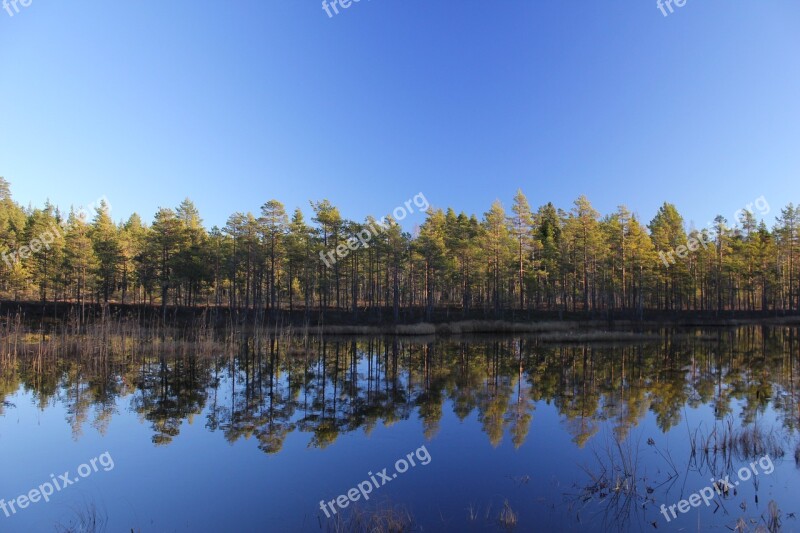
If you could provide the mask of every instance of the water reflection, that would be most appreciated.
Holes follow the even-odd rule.
[[[198,345],[166,340],[154,344],[124,340],[98,357],[88,349],[70,349],[67,340],[62,349],[36,354],[36,344],[28,345],[28,355],[4,358],[0,378],[0,416],[14,408],[8,401],[20,388],[32,392],[40,408],[62,403],[74,438],[78,440],[88,423],[102,434],[119,409],[130,409],[152,428],[152,442],[164,446],[179,438],[182,423],[204,415],[207,430],[222,433],[228,442],[255,437],[265,454],[279,453],[287,436],[297,431],[308,435],[308,446],[325,448],[346,433],[362,430],[368,434],[379,424],[389,425],[414,416],[421,419],[425,438],[436,436],[446,401],[461,421],[476,411],[482,429],[492,446],[498,447],[507,433],[516,449],[523,445],[535,424],[535,403],[554,404],[575,444],[583,448],[602,425],[610,424],[617,437],[624,438],[651,410],[664,433],[681,423],[684,406],[712,405],[718,421],[730,416],[736,403],[742,424],[750,423],[771,404],[785,430],[793,431],[798,423],[797,382],[797,328],[747,327],[726,331],[662,331],[661,340],[619,344],[557,344],[530,337],[414,341],[400,338],[317,339],[244,337],[231,344]]]

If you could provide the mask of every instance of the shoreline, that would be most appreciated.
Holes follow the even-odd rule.
[[[143,304],[80,304],[69,302],[19,302],[0,300],[0,322],[7,324],[12,321],[31,327],[49,329],[70,323],[87,325],[115,321],[135,322],[143,326],[188,328],[241,329],[262,328],[307,335],[354,335],[445,336],[468,334],[548,334],[560,337],[585,336],[589,333],[639,334],[661,328],[727,328],[751,325],[774,326],[800,326],[800,314],[777,314],[773,311],[726,311],[722,313],[699,311],[646,311],[639,316],[636,312],[530,311],[511,310],[500,313],[500,317],[492,317],[493,313],[483,310],[464,313],[450,309],[435,309],[429,320],[423,309],[405,313],[396,323],[388,309],[350,311],[334,310],[287,311],[237,310],[224,307],[184,307],[168,306],[165,313],[162,307]]]

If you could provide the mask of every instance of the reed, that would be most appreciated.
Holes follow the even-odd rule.
[[[624,444],[615,438],[607,439],[601,450],[594,449],[596,464],[592,467],[582,467],[590,479],[589,483],[580,487],[580,492],[574,496],[572,504],[579,506],[578,512],[593,503],[598,505],[605,529],[628,529],[633,515],[648,504],[647,481],[639,472],[639,447],[626,440]]]
[[[406,533],[416,530],[413,517],[406,509],[400,506],[392,506],[388,504],[384,504],[375,509],[369,510],[356,506],[346,518],[340,513],[327,523],[326,531],[336,533]]]
[[[780,435],[775,429],[766,430],[757,422],[744,427],[736,427],[733,418],[729,417],[720,424],[716,424],[710,432],[706,433],[700,428],[690,435],[691,457],[696,463],[699,458],[699,467],[708,466],[713,472],[728,470],[737,462],[759,458],[768,455],[774,459],[782,458],[785,454]]]
[[[768,504],[768,508],[767,512],[766,517],[762,517],[766,524],[767,530],[771,533],[776,533],[781,531],[781,520],[780,518],[781,512],[774,500],[771,500]]]
[[[72,520],[69,524],[56,524],[55,529],[60,533],[101,533],[107,531],[108,518],[106,513],[98,509],[94,503],[88,503],[81,507],[73,509],[74,516]]]
[[[498,520],[501,526],[506,529],[509,530],[516,528],[518,520],[518,516],[511,508],[508,502],[509,501],[505,501],[502,509],[499,515]]]

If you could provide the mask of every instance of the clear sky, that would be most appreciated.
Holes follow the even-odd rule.
[[[105,194],[118,221],[136,210],[149,222],[159,206],[174,207],[187,195],[198,205],[207,226],[222,225],[233,211],[257,211],[271,197],[310,213],[308,201],[329,198],[349,219],[384,214],[421,191],[433,205],[481,214],[498,198],[509,208],[514,192],[521,187],[534,207],[549,201],[566,209],[582,193],[604,214],[623,202],[648,222],[664,199],[675,203],[686,218],[702,226],[717,213],[727,216],[763,194],[772,208],[769,221],[786,202],[800,203],[800,3],[795,0],[690,0],[665,18],[652,0],[505,0],[501,1],[361,0],[330,19],[317,0],[107,2],[34,0],[12,17],[0,10],[0,174],[10,181],[16,200],[41,206],[47,197],[60,206],[85,204]]]

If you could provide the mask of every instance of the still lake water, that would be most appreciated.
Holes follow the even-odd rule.
[[[412,517],[415,531],[506,531],[499,518],[504,509],[514,512],[517,531],[730,531],[741,518],[750,530],[771,523],[770,502],[774,500],[783,531],[800,531],[800,474],[795,457],[800,419],[797,328],[744,327],[736,329],[664,331],[637,342],[547,343],[533,336],[477,337],[466,339],[358,338],[246,341],[235,347],[201,356],[190,346],[109,354],[104,363],[65,356],[40,368],[35,361],[22,358],[3,367],[0,382],[0,497],[7,502],[65,473],[81,480],[7,517],[0,511],[1,532],[63,531],[92,511],[114,532],[274,532],[355,530],[353,519],[374,513]],[[692,508],[667,521],[659,508],[675,505],[729,474],[731,485],[751,462],[760,474]],[[325,516],[320,506],[375,476],[385,468],[391,480],[337,513],[347,524]],[[416,451],[415,464],[395,478],[395,463]],[[739,438],[746,429],[756,434],[755,444]]]

